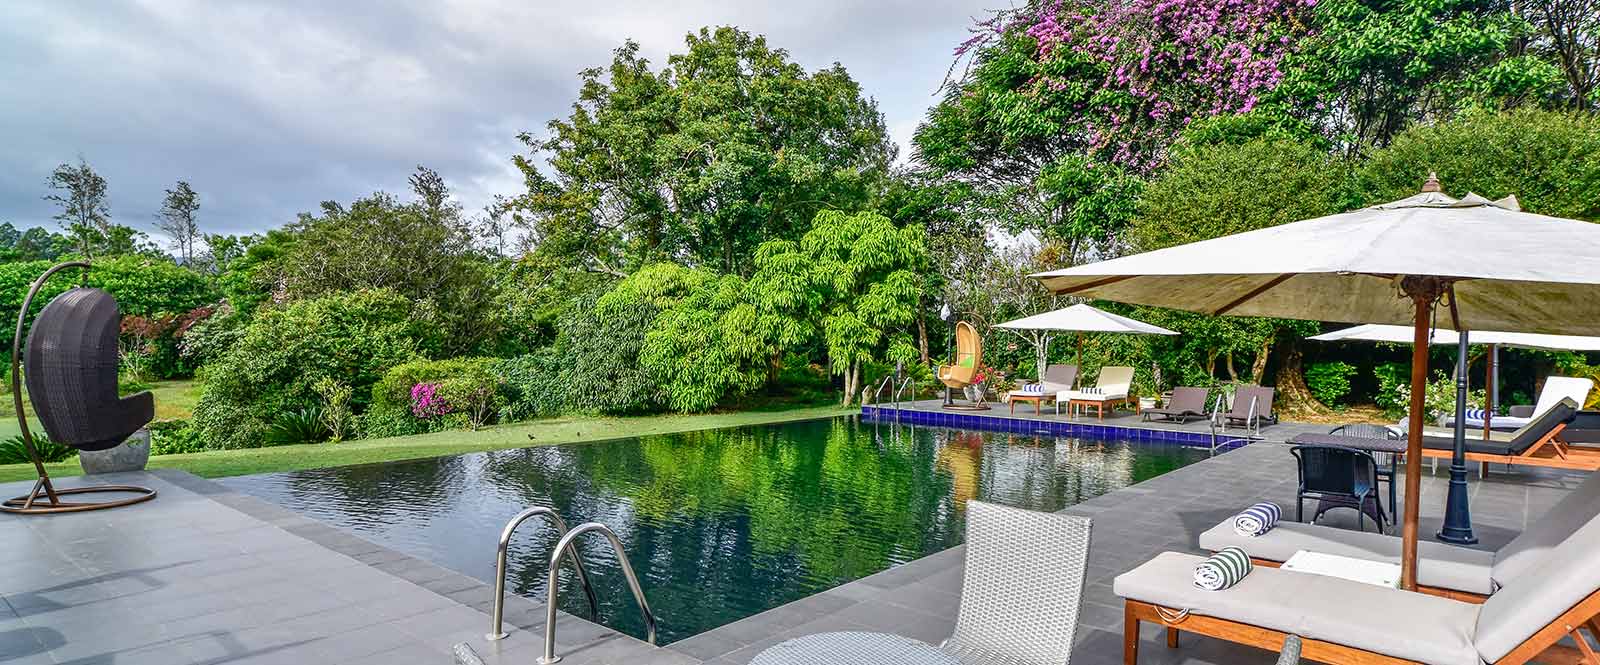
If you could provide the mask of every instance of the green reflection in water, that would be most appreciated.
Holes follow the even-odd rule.
[[[496,538],[505,521],[528,505],[551,506],[573,524],[600,520],[618,532],[658,617],[662,644],[677,640],[959,544],[964,532],[963,506],[970,498],[1052,512],[1205,458],[1205,451],[1173,445],[1129,443],[861,423],[855,417],[706,431],[229,479],[227,484],[353,531],[381,544],[491,583]],[[643,626],[613,555],[597,537],[580,550],[601,599],[601,623],[639,636]],[[542,600],[546,562],[554,535],[530,521],[513,541],[509,589]],[[562,609],[584,616],[588,609],[564,570]]]

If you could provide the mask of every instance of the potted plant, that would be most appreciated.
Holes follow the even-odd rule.
[[[142,428],[118,445],[112,448],[96,451],[80,451],[78,457],[82,468],[85,474],[94,474],[145,470],[150,454],[151,435],[148,428]]]

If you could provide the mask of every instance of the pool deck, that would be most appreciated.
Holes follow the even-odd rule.
[[[507,621],[513,634],[502,642],[485,641],[492,589],[483,582],[370,543],[349,533],[182,472],[164,471],[96,478],[104,482],[144,483],[161,491],[156,500],[124,509],[44,517],[0,515],[0,544],[9,565],[0,570],[0,663],[102,665],[208,663],[449,663],[452,644],[466,641],[486,663],[532,663],[542,647],[543,607],[528,599],[508,597]],[[1122,611],[1109,583],[1114,576],[1164,550],[1196,551],[1196,536],[1241,506],[1265,498],[1292,505],[1295,480],[1292,459],[1267,428],[1267,439],[1068,508],[1067,513],[1089,516],[1095,523],[1075,664],[1121,663]],[[771,644],[799,635],[836,630],[878,630],[936,642],[951,634],[958,604],[964,548],[947,550],[660,648],[563,614],[557,624],[562,663],[648,663],[665,665],[742,664]],[[1475,527],[1485,549],[1502,545],[1577,484],[1576,474],[1496,472],[1471,482]],[[1141,663],[1271,663],[1269,653],[1196,637],[1169,651],[1150,626]],[[1443,476],[1426,472],[1422,496],[1423,534],[1437,531],[1444,490]],[[10,483],[1,492],[24,493],[29,483]],[[496,534],[485,534],[483,547],[490,549]]]

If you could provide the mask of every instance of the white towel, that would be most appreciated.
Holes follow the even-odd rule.
[[[1272,529],[1281,518],[1281,508],[1274,503],[1268,502],[1262,502],[1253,505],[1234,517],[1233,523],[1234,529],[1239,535],[1247,537],[1257,537]]]

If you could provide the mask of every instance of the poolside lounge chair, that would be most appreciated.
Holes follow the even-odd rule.
[[[1558,403],[1509,436],[1485,440],[1469,436],[1465,442],[1466,459],[1485,465],[1489,463],[1596,471],[1600,467],[1600,449],[1567,445],[1561,438],[1561,433],[1577,415],[1577,405],[1569,398],[1563,398]],[[1448,459],[1452,456],[1454,441],[1450,437],[1426,435],[1422,439],[1424,457]]]
[[[938,366],[937,373],[939,380],[947,386],[946,403],[950,402],[950,389],[962,389],[972,384],[975,376],[981,366],[982,350],[982,338],[977,329],[970,323],[963,321],[956,325],[955,333],[957,352],[954,364]]]
[[[1236,424],[1244,426],[1248,430],[1259,431],[1263,424],[1275,424],[1279,421],[1272,408],[1276,389],[1253,385],[1242,385],[1236,390],[1229,413],[1223,414],[1225,424]]]
[[[1590,475],[1518,536],[1494,552],[1476,550],[1424,539],[1418,542],[1418,590],[1424,593],[1478,603],[1493,593],[1500,584],[1531,569],[1540,557],[1584,525],[1600,517],[1600,473]],[[1302,550],[1398,564],[1401,556],[1401,537],[1293,522],[1282,522],[1261,536],[1245,537],[1234,531],[1231,517],[1199,535],[1198,543],[1201,548],[1214,552],[1233,545],[1244,550],[1257,564],[1274,567]]]
[[[1107,406],[1114,408],[1118,405],[1126,405],[1129,401],[1129,394],[1134,374],[1133,368],[1122,366],[1107,366],[1100,369],[1095,386],[1091,389],[1072,390],[1058,393],[1056,398],[1058,412],[1062,402],[1074,403],[1095,407],[1098,419],[1103,420],[1103,415]]]
[[[1205,403],[1209,389],[1194,387],[1178,387],[1173,390],[1172,397],[1164,407],[1145,409],[1141,411],[1145,421],[1151,421],[1153,416],[1165,421],[1177,420],[1181,423],[1186,423],[1189,418],[1205,418]]]
[[[1535,568],[1513,576],[1481,605],[1321,575],[1263,567],[1255,569],[1233,586],[1217,592],[1199,590],[1191,584],[1194,567],[1203,557],[1169,551],[1114,579],[1114,592],[1125,599],[1124,663],[1136,663],[1142,622],[1149,621],[1168,627],[1167,646],[1176,647],[1180,630],[1267,649],[1276,649],[1291,634],[1301,636],[1304,658],[1318,662],[1375,664],[1398,663],[1523,665],[1554,651],[1565,662],[1600,663],[1579,629],[1600,635],[1600,535],[1600,519],[1584,525],[1559,544],[1538,556]],[[1575,638],[1582,652],[1557,644],[1569,635]]]
[[[1511,430],[1525,426],[1563,399],[1570,399],[1580,408],[1584,405],[1594,385],[1592,379],[1575,377],[1551,376],[1546,379],[1536,404],[1530,410],[1525,406],[1512,408],[1512,415],[1495,415],[1490,420],[1490,425],[1495,429]],[[1483,417],[1468,417],[1464,420],[1469,428],[1481,429],[1484,425]],[[1449,416],[1445,422],[1447,427],[1454,427],[1454,416]]]

